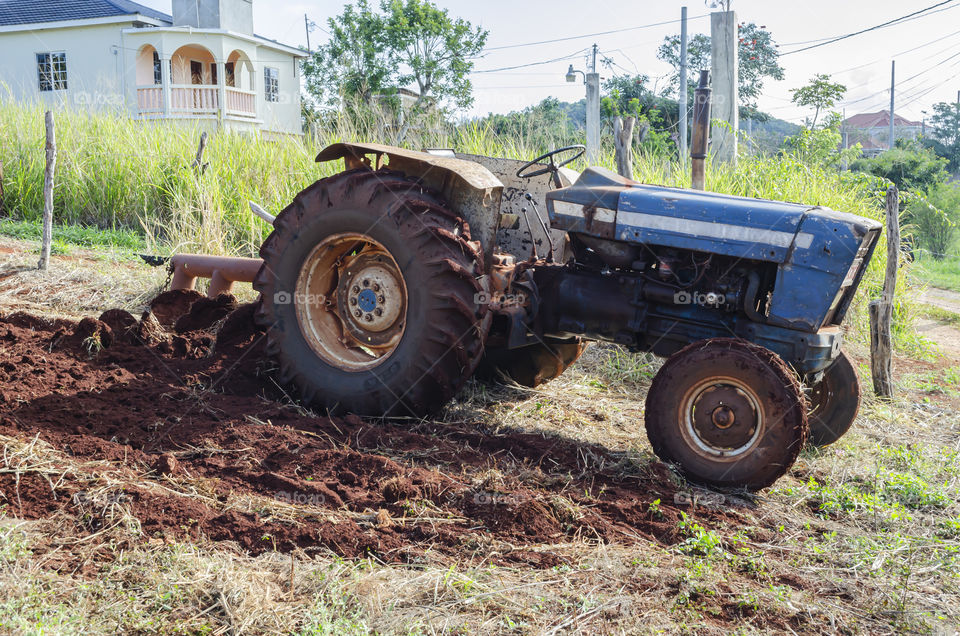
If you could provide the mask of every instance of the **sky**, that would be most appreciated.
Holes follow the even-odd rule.
[[[551,95],[565,101],[579,101],[585,92],[581,81],[568,85],[563,78],[570,63],[583,71],[587,65],[586,53],[593,44],[616,64],[611,69],[601,68],[601,76],[646,74],[659,91],[671,69],[655,55],[665,36],[679,33],[681,6],[688,6],[688,34],[709,33],[711,8],[702,0],[677,1],[661,0],[434,0],[439,6],[490,31],[485,51],[475,62],[473,79],[475,103],[466,116],[518,110]],[[896,60],[898,114],[919,121],[935,102],[957,100],[960,89],[960,0],[951,0],[927,13],[896,25],[781,57],[786,79],[775,82],[767,79],[758,102],[761,111],[799,124],[811,112],[790,103],[790,89],[800,87],[818,73],[826,73],[849,88],[842,104],[837,107],[848,115],[889,108],[891,60]],[[782,54],[831,38],[865,29],[937,4],[939,0],[808,0],[804,2],[773,0],[731,0],[739,21],[760,24],[770,31]],[[326,42],[327,19],[340,13],[344,3],[331,1],[253,0],[256,33],[292,45],[306,45],[305,13],[317,26],[310,34],[312,47]],[[170,13],[171,0],[138,0],[142,4]],[[562,38],[572,39],[527,46],[514,46]],[[495,70],[551,60],[556,61],[506,70]]]

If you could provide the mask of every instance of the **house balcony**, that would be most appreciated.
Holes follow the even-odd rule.
[[[256,92],[227,86],[223,87],[225,98],[222,108],[220,102],[220,87],[216,85],[182,85],[174,84],[169,86],[169,107],[165,110],[164,86],[160,85],[146,85],[137,87],[137,104],[139,116],[143,118],[178,118],[212,116],[222,115],[241,119],[257,119]]]

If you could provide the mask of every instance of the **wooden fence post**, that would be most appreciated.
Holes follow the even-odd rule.
[[[203,157],[208,141],[208,135],[205,130],[201,135],[196,156],[192,166],[198,169],[198,174],[202,175],[205,171],[208,165],[209,164],[203,162]]]
[[[618,116],[613,118],[615,154],[618,172],[621,176],[632,180],[634,178],[633,171],[633,160],[632,156],[633,136],[633,132],[636,119],[632,116],[622,117]]]
[[[879,301],[875,300],[869,303],[871,343],[871,370],[875,393],[880,397],[893,398],[892,365],[892,345],[891,326],[900,249],[899,202],[898,191],[895,186],[890,186],[887,191],[886,200],[887,261],[882,296]]]
[[[44,205],[41,254],[37,269],[44,271],[48,270],[52,238],[54,177],[56,161],[56,151],[54,118],[52,111],[46,111],[45,116],[46,142],[45,148],[46,152],[46,165],[44,181]]]

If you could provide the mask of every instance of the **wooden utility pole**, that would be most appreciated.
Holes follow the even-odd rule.
[[[54,179],[56,160],[55,126],[52,111],[45,111],[45,118],[46,142],[45,148],[46,154],[46,165],[44,179],[44,203],[42,241],[40,259],[38,263],[38,269],[44,271],[48,270],[52,239]]]
[[[688,97],[687,76],[688,72],[687,65],[687,7],[683,6],[681,10],[680,67],[678,104],[679,110],[679,140],[680,144],[679,153],[682,163],[686,164],[688,148],[687,140],[688,136],[687,111],[687,101]]]
[[[892,338],[891,333],[893,304],[898,268],[900,249],[899,198],[896,186],[890,186],[887,191],[886,201],[887,259],[885,275],[881,299],[870,302],[869,307],[871,342],[871,369],[875,392],[879,397],[889,398],[893,397],[892,362]]]
[[[311,52],[310,35],[310,25],[308,17],[305,12],[304,19],[305,19],[306,39],[307,49],[308,53]]]

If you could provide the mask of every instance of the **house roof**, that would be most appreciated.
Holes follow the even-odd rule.
[[[864,128],[885,127],[889,126],[890,119],[888,110],[882,110],[874,113],[863,113],[854,115],[843,121],[844,125],[855,128]],[[899,115],[894,115],[894,126],[920,126],[921,122],[911,121]]]
[[[48,0],[40,2],[36,0],[0,0],[0,26],[5,26],[115,17],[131,15],[140,15],[171,24],[173,20],[171,16],[128,0]]]

